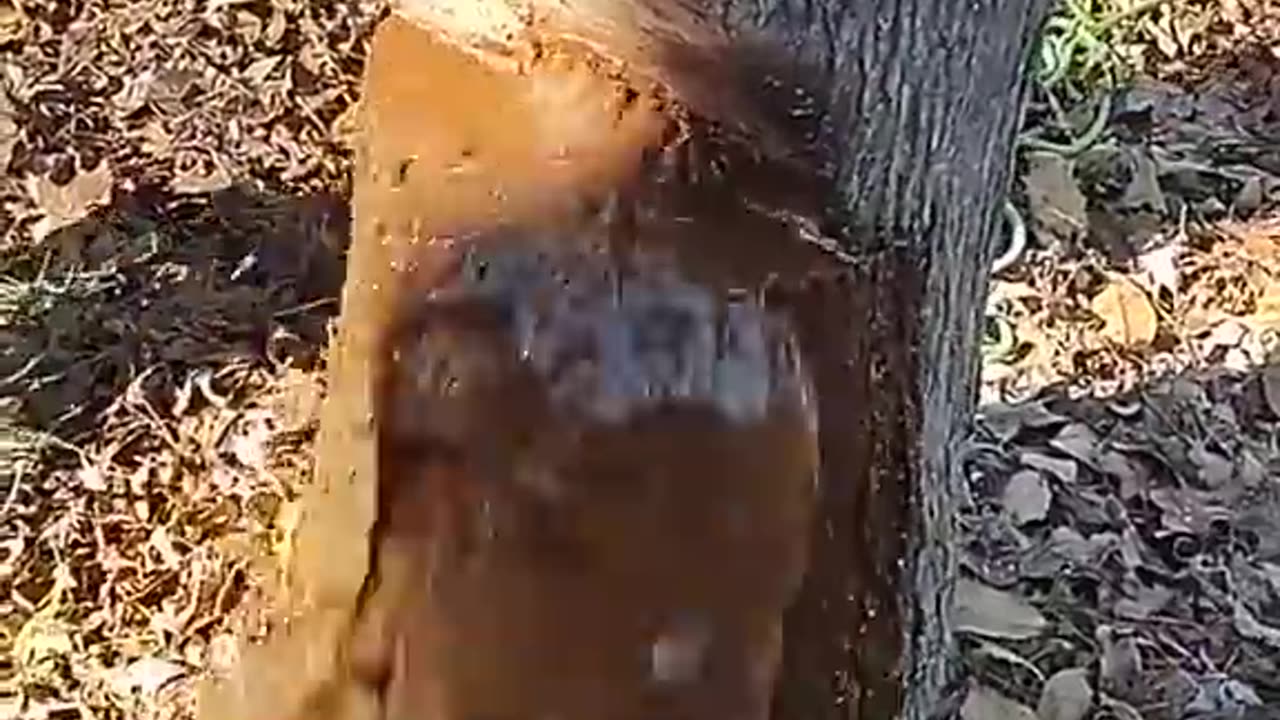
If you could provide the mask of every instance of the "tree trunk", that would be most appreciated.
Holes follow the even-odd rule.
[[[409,0],[375,37],[367,73],[355,188],[354,236],[317,458],[318,486],[307,500],[293,565],[298,614],[274,650],[251,656],[227,717],[414,717],[465,720],[518,710],[528,717],[603,718],[925,718],[949,677],[951,646],[945,615],[954,571],[955,451],[975,400],[979,320],[1023,92],[1022,73],[1047,0],[883,0],[853,4],[829,0],[535,0],[521,13],[502,0]],[[611,355],[610,327],[668,338],[658,356]],[[589,331],[542,306],[582,302]],[[576,364],[557,354],[572,333],[596,361]],[[645,645],[648,678],[631,677],[631,646]]]

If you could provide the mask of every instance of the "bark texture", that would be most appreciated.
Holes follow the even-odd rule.
[[[863,408],[860,426],[823,436],[826,537],[815,536],[809,581],[789,616],[786,639],[787,656],[775,718],[926,718],[954,666],[947,617],[955,568],[951,523],[958,495],[957,447],[972,413],[976,393],[979,329],[1002,198],[1007,190],[1015,135],[1025,92],[1024,70],[1049,3],[1042,1],[885,0],[851,3],[798,0],[724,3],[723,22],[741,32],[762,33],[792,53],[793,74],[812,88],[818,155],[829,161],[840,198],[827,227],[863,260],[850,294],[850,348],[859,348],[849,366],[851,390],[841,401]]]
[[[676,273],[716,298],[745,289],[765,313],[780,312],[818,395],[815,412],[819,484],[812,517],[761,514],[780,529],[769,541],[753,538],[766,567],[717,568],[715,544],[647,545],[674,564],[607,582],[630,587],[633,609],[597,619],[605,629],[696,598],[733,627],[738,650],[723,659],[722,684],[683,704],[643,706],[665,717],[762,717],[759,693],[736,697],[731,689],[766,680],[773,687],[767,713],[776,720],[926,717],[947,679],[951,648],[946,616],[955,564],[951,543],[956,445],[973,409],[980,310],[1023,92],[1022,73],[1046,0],[877,0],[713,0],[405,0],[400,18],[379,32],[366,86],[365,131],[358,150],[353,244],[318,451],[318,487],[306,501],[294,565],[297,617],[271,648],[247,656],[245,676],[207,717],[410,717],[466,684],[431,665],[448,651],[414,657],[412,648],[449,646],[440,628],[456,627],[476,648],[488,641],[467,631],[493,622],[421,600],[423,577],[439,575],[438,553],[456,553],[471,508],[490,504],[458,496],[476,477],[436,479],[417,495],[392,492],[404,477],[441,478],[438,466],[388,450],[388,398],[415,392],[386,380],[392,347],[404,299],[437,291],[453,250],[417,248],[416,240],[479,227],[497,245],[529,245],[530,230],[602,234],[608,246],[622,227],[644,253],[674,254]],[[474,678],[508,677],[510,698],[599,714],[628,694],[557,685],[553,677],[521,686],[504,666],[511,637],[527,652],[550,651],[556,638],[514,631],[489,655],[474,651]],[[573,634],[571,606],[591,594],[492,571],[458,598],[544,593],[551,611],[530,616]],[[748,482],[690,494],[688,506],[652,506],[659,520],[690,512],[711,521],[717,496],[731,496],[751,513],[790,506],[787,485],[747,492]],[[651,524],[623,507],[592,546],[624,548]],[[717,600],[695,580],[703,576],[780,590]],[[460,191],[451,179],[471,172],[468,136],[500,172]],[[781,670],[772,669],[769,613],[776,606],[782,627]],[[796,532],[807,534],[802,570],[793,581],[786,570]],[[556,142],[574,147],[586,164],[547,163]],[[438,78],[495,84],[490,100]],[[590,637],[584,629],[568,652],[588,666]],[[682,591],[662,598],[640,590],[661,579]],[[464,352],[499,357],[488,335]],[[485,117],[514,96],[515,118]],[[747,468],[721,462],[717,469],[750,478]],[[498,707],[478,692],[468,707]],[[688,448],[686,465],[709,462]],[[620,669],[611,689],[631,687]],[[633,567],[649,560],[619,550]],[[418,334],[443,339],[450,326]]]

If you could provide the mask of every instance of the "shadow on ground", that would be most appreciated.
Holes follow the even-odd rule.
[[[212,195],[183,198],[128,196],[90,218],[47,239],[43,252],[29,252],[26,266],[9,270],[32,284],[10,290],[18,321],[7,329],[0,353],[0,393],[19,397],[24,424],[70,441],[95,427],[98,414],[133,386],[167,408],[188,373],[203,368],[215,369],[235,362],[289,364],[306,369],[317,366],[327,340],[327,322],[336,313],[348,227],[348,200],[338,196],[283,197],[257,195],[235,188]]]
[[[0,678],[13,678],[26,711],[56,713],[72,697],[89,707],[114,708],[131,717],[186,716],[186,682],[166,683],[177,699],[137,686],[138,663],[160,663],[162,678],[189,679],[225,661],[232,639],[265,633],[276,551],[291,522],[288,507],[310,475],[310,447],[323,394],[323,358],[342,283],[349,203],[342,195],[272,196],[231,189],[203,197],[131,194],[8,263],[0,293],[0,530],[0,653],[17,661],[0,667]]]

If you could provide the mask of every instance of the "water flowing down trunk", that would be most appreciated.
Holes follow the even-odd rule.
[[[269,646],[246,655],[241,679],[213,705],[228,717],[634,720],[653,718],[925,718],[950,677],[952,654],[945,614],[955,569],[950,522],[956,502],[955,451],[975,401],[979,323],[1032,42],[1045,9],[1045,0],[903,0],[851,3],[828,0],[408,0],[377,32],[366,71],[354,190],[354,233],[317,454],[317,484],[306,499],[292,566],[293,622]]]

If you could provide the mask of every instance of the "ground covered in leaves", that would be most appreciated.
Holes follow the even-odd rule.
[[[194,681],[235,663],[236,639],[269,632],[263,611],[289,545],[297,489],[304,483],[323,385],[323,355],[343,273],[339,255],[347,233],[345,133],[368,34],[383,9],[377,0],[326,4],[288,0],[0,0],[0,324],[0,718],[188,717]],[[1280,58],[1280,13],[1261,0],[1216,0],[1173,5],[1073,3],[1055,20],[1019,160],[1008,251],[998,264],[989,305],[980,416],[967,455],[968,494],[956,621],[971,677],[956,706],[964,718],[1280,717]]]

